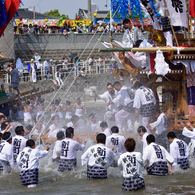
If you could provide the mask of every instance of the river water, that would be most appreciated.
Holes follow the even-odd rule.
[[[39,195],[48,194],[57,194],[61,195],[66,194],[74,194],[84,195],[88,194],[92,195],[107,194],[144,194],[148,195],[155,194],[161,195],[167,194],[171,195],[178,194],[195,194],[195,171],[194,160],[191,160],[190,165],[190,169],[183,171],[177,168],[173,169],[174,173],[175,174],[167,176],[148,176],[145,169],[143,169],[143,177],[144,175],[146,189],[135,192],[124,192],[121,190],[122,180],[122,170],[118,168],[108,168],[108,180],[88,180],[86,173],[86,166],[82,167],[80,162],[80,158],[83,153],[79,151],[77,155],[78,162],[77,171],[60,173],[57,170],[57,166],[51,163],[51,151],[50,149],[48,156],[40,160],[39,179],[39,183],[37,187],[33,189],[29,189],[21,185],[19,176],[19,172],[15,171],[13,174],[7,175],[0,175],[0,194],[41,194]],[[94,144],[92,140],[88,140],[86,147],[87,148],[93,144]],[[135,151],[141,151],[141,146],[138,144]],[[103,106],[99,104],[97,108],[101,110]],[[89,108],[93,111],[93,105]],[[44,144],[40,147],[44,150]]]

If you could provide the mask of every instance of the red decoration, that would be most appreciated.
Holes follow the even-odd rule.
[[[9,12],[9,16],[7,24],[2,26],[2,28],[0,30],[0,37],[1,37],[7,25],[11,20],[15,14],[18,9],[20,4],[20,0],[5,0],[6,9],[7,13],[7,17]]]
[[[22,21],[22,17],[19,17],[19,20]]]
[[[77,16],[77,20],[81,19],[80,18],[80,16]]]

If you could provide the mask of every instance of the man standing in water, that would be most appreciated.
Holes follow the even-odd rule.
[[[100,95],[99,95],[95,93],[93,94],[96,96],[101,99],[105,101],[106,104],[113,100],[117,96],[118,92],[114,89],[111,83],[107,83],[107,91],[104,93]],[[109,127],[111,127],[111,121],[114,120],[114,117],[116,113],[118,110],[118,108],[113,104],[108,105],[110,106],[106,106],[106,111],[104,115],[104,119],[108,124]]]
[[[147,127],[147,126],[149,122],[149,118],[152,116],[155,104],[156,104],[156,100],[154,96],[153,92],[151,89],[144,86],[138,81],[134,81],[133,86],[134,89],[136,89],[134,100],[134,102],[133,107],[135,108],[135,112],[138,118],[139,115],[140,124],[146,128],[148,133],[150,133],[150,131]]]
[[[176,164],[180,165],[180,168],[184,170],[189,168],[189,163],[188,159],[189,153],[187,145],[185,142],[179,139],[178,140],[174,132],[169,132],[167,135],[168,140],[171,144],[170,145],[170,153],[173,158],[174,158],[174,162],[173,165],[178,165]]]
[[[90,179],[107,179],[107,169],[109,166],[110,162],[114,161],[115,159],[114,154],[110,149],[105,146],[106,139],[106,135],[102,133],[99,133],[96,137],[97,144],[95,146],[91,146],[81,157],[82,165],[83,167],[86,163],[87,165],[87,178]]]
[[[123,108],[115,114],[115,119],[116,125],[121,131],[125,131],[124,123],[125,121],[127,125],[128,118],[129,119],[131,119],[131,127],[128,128],[131,130],[133,130],[135,119],[135,114],[133,106],[134,98],[134,94],[132,93],[133,94],[128,93],[128,92],[125,86],[121,87],[123,86],[117,81],[115,81],[113,85],[113,86],[118,92],[118,94],[116,98],[115,98],[111,101],[107,103],[107,106],[111,105],[109,104],[114,104],[114,105],[119,108],[119,107]]]
[[[59,168],[58,166],[58,171],[62,172],[67,171],[75,170],[77,166],[77,159],[76,154],[78,150],[84,151],[83,150],[85,149],[85,145],[87,141],[88,140],[84,140],[82,145],[78,142],[73,140],[74,134],[74,129],[71,127],[70,127],[66,129],[66,138],[62,140],[60,145],[57,149],[56,147],[56,153],[61,152],[60,159]]]
[[[145,147],[143,155],[143,159],[145,164],[144,168],[145,167],[147,166],[147,174],[150,175],[156,175],[161,176],[169,174],[172,174],[172,165],[174,161],[173,157],[169,154],[165,148],[155,143],[155,139],[154,135],[151,134],[147,136],[146,139],[148,146]],[[167,164],[167,160],[169,164],[169,169],[167,165]]]
[[[86,115],[87,113],[87,111],[85,106],[84,103],[82,103],[80,98],[77,98],[75,105],[74,104],[75,115],[79,116],[77,117],[82,117],[83,115],[83,108],[85,112]]]

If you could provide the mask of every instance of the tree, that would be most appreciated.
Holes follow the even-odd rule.
[[[64,14],[60,15],[59,11],[57,10],[59,9],[54,9],[56,10],[51,10],[48,12],[43,13],[46,15],[47,15],[59,18],[68,19],[69,19],[69,16]]]

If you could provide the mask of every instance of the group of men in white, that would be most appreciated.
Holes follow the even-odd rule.
[[[161,176],[171,174],[173,173],[173,166],[179,165],[180,168],[184,170],[189,168],[189,153],[187,145],[185,142],[177,138],[175,132],[168,132],[167,137],[170,143],[170,153],[162,146],[155,142],[155,136],[152,134],[148,134],[146,129],[144,126],[140,126],[137,131],[142,138],[143,146],[142,154],[139,152],[135,152],[136,141],[132,138],[125,139],[125,137],[119,134],[119,129],[117,126],[113,126],[110,131],[111,134],[106,136],[104,133],[97,134],[96,138],[97,144],[89,147],[84,153],[87,140],[83,140],[83,144],[79,144],[78,140],[74,140],[74,130],[72,127],[68,127],[65,133],[61,131],[57,133],[57,140],[53,149],[52,158],[53,163],[57,163],[59,172],[76,170],[77,166],[77,151],[80,150],[84,152],[81,157],[81,163],[83,166],[87,164],[87,179],[107,179],[107,170],[109,166],[114,168],[122,166],[123,170],[123,179],[122,190],[133,191],[146,188],[142,172],[142,167],[147,168],[147,175],[156,175]],[[38,148],[35,148],[35,144],[34,140],[24,138],[24,130],[22,126],[18,126],[15,130],[16,136],[12,138],[12,136],[10,132],[3,133],[0,148],[0,172],[11,173],[17,165],[20,170],[20,177],[22,185],[30,187],[35,187],[38,183],[39,158],[45,157],[48,153],[49,147],[47,146],[43,151]],[[192,132],[184,126],[183,134],[192,138],[193,142],[195,137],[194,128]]]

